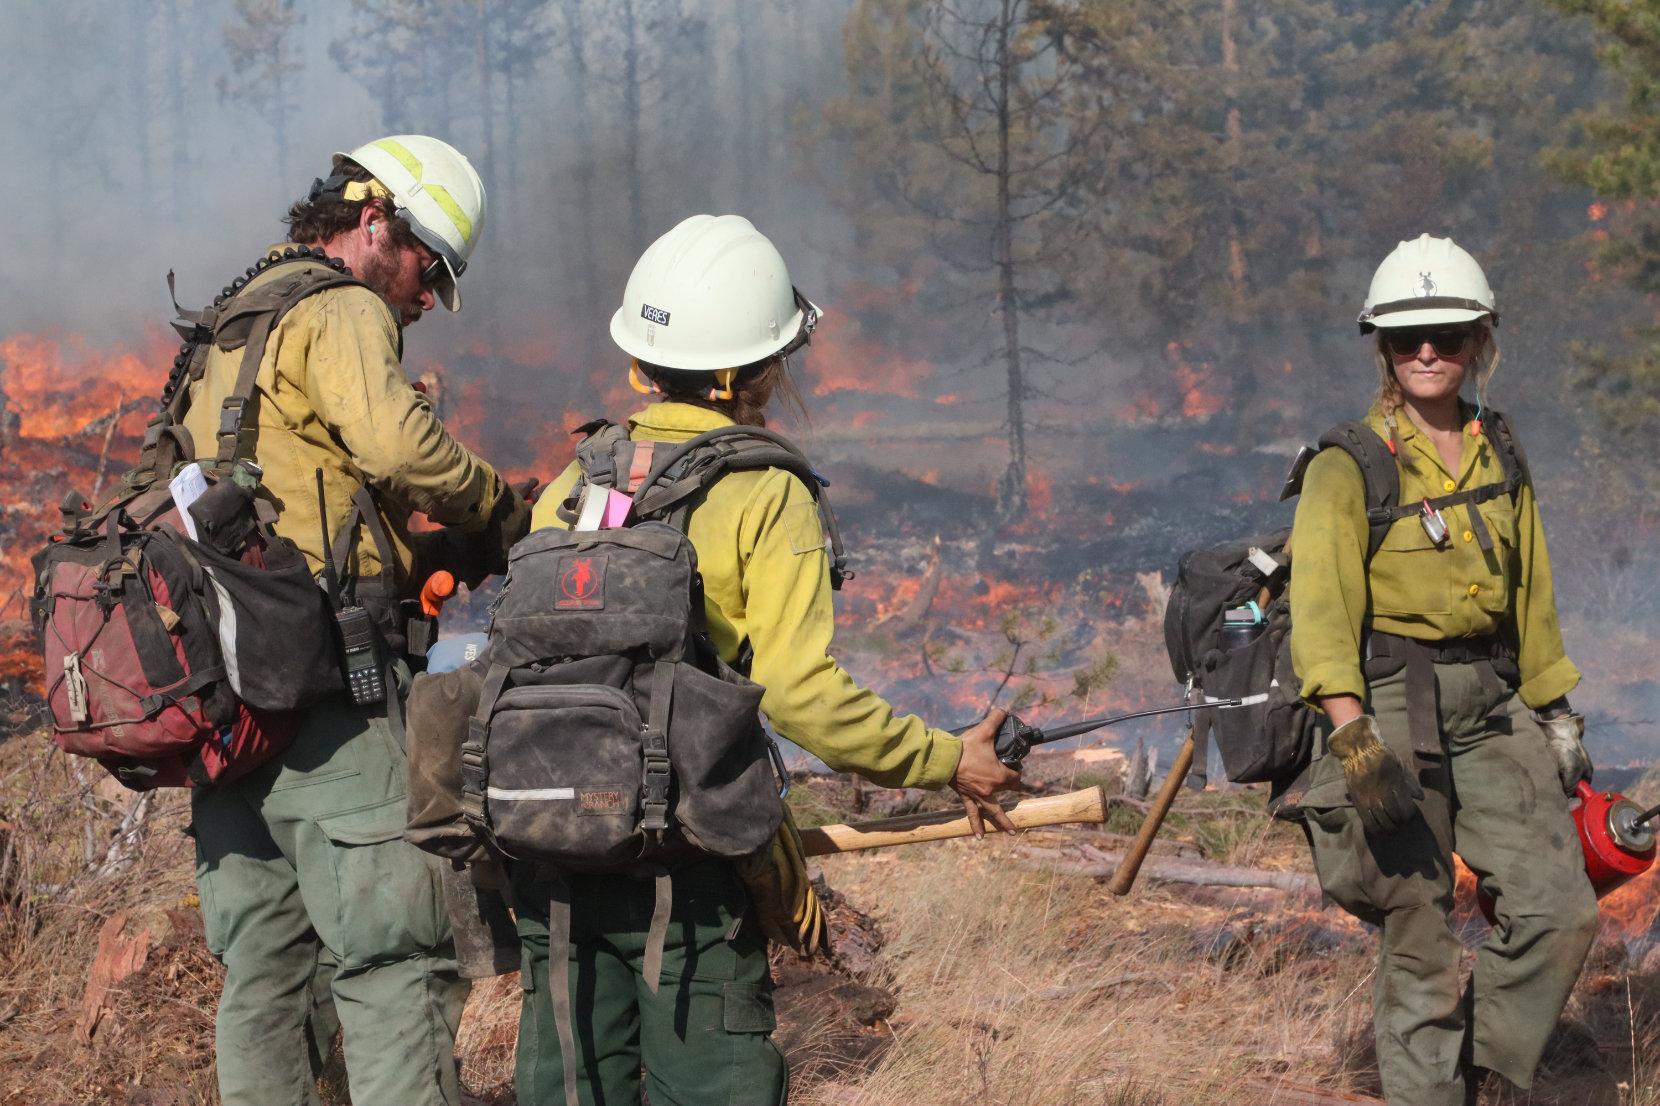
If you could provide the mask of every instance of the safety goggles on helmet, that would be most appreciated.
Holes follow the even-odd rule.
[[[808,344],[821,316],[821,310],[805,297],[793,284],[791,289],[795,307],[801,312],[802,320],[796,334],[775,356],[787,358]]]
[[[1474,337],[1473,331],[1467,328],[1450,328],[1433,330],[1415,329],[1399,329],[1383,331],[1385,344],[1394,356],[1404,358],[1416,356],[1426,342],[1431,344],[1436,354],[1443,358],[1455,358],[1467,352]]]

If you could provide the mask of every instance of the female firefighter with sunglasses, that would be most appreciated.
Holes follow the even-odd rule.
[[[825,921],[809,882],[794,827],[786,820],[770,850],[738,863],[706,855],[673,870],[667,930],[656,969],[647,922],[656,912],[653,882],[615,873],[569,877],[569,950],[550,965],[549,880],[535,865],[514,863],[509,877],[524,951],[524,999],[515,1084],[523,1102],[625,1103],[639,1101],[642,1067],[652,1103],[782,1103],[786,1094],[785,1059],[769,1036],[774,1025],[767,951],[768,936],[807,954],[823,946]],[[780,468],[731,472],[712,485],[684,523],[701,573],[708,633],[723,660],[741,666],[765,689],[759,705],[775,730],[831,765],[891,787],[953,788],[978,828],[982,816],[1013,829],[990,797],[1019,778],[997,761],[993,744],[1001,710],[958,737],[893,710],[880,696],[859,686],[829,653],[834,621],[831,564],[813,495],[800,478]],[[784,261],[771,242],[742,217],[698,215],[681,222],[649,247],[632,272],[610,334],[631,361],[628,379],[653,402],[627,419],[635,468],[641,456],[734,423],[762,427],[774,397],[792,398],[788,357],[806,344],[821,312],[793,288]],[[574,463],[539,501],[532,527],[584,525],[571,495],[580,472]],[[561,1048],[556,989],[568,988],[574,1057]]]
[[[1486,388],[1498,360],[1494,297],[1479,264],[1454,242],[1425,235],[1400,245],[1376,270],[1359,323],[1363,334],[1376,333],[1379,393],[1364,422],[1377,466],[1395,469],[1400,482],[1393,521],[1369,520],[1365,480],[1357,461],[1342,449],[1324,449],[1308,468],[1293,530],[1292,655],[1304,696],[1330,720],[1312,764],[1285,796],[1302,817],[1323,889],[1350,913],[1382,929],[1374,995],[1374,1025],[1381,1080],[1390,1104],[1425,1106],[1471,1102],[1490,1071],[1526,1088],[1591,944],[1597,911],[1567,799],[1592,768],[1581,741],[1584,724],[1565,698],[1580,676],[1564,653],[1540,515],[1527,470],[1503,417],[1486,407]],[[1461,943],[1450,927],[1457,853],[1494,898],[1497,923],[1478,953],[1469,986],[1459,987]]]

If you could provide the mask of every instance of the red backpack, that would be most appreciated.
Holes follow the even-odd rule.
[[[241,430],[269,333],[295,303],[326,288],[358,283],[339,261],[318,251],[293,248],[267,256],[202,312],[184,312],[176,326],[186,339],[145,437],[139,463],[96,508],[74,493],[63,502],[63,527],[33,559],[36,585],[31,610],[42,641],[52,736],[65,751],[95,758],[129,787],[188,786],[233,780],[280,752],[292,737],[297,711],[343,687],[332,614],[299,549],[274,533],[275,509],[258,495],[260,469],[238,454]],[[168,482],[196,459],[193,444],[181,421],[189,403],[189,381],[201,378],[211,346],[244,350],[235,386],[224,403],[215,458],[201,463],[195,498],[182,510]],[[274,265],[284,272],[245,292],[247,281]]]

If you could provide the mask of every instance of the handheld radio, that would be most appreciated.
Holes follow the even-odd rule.
[[[327,522],[322,469],[315,470],[322,540],[323,573],[339,637],[342,672],[347,690],[355,706],[367,706],[384,702],[387,696],[384,672],[385,666],[382,643],[370,612],[360,605],[342,606],[339,575],[333,563],[329,530]]]

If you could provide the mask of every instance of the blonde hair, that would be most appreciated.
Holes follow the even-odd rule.
[[[1395,417],[1405,402],[1386,342],[1386,331],[1379,329],[1377,333],[1375,356],[1379,377],[1374,406],[1382,415],[1389,429],[1392,451],[1404,466],[1412,470],[1412,461],[1401,447]],[[1486,409],[1488,384],[1499,366],[1501,354],[1491,327],[1485,322],[1479,322],[1475,328],[1478,347],[1472,363],[1473,373],[1467,370],[1461,388],[1474,377],[1478,411]]]

